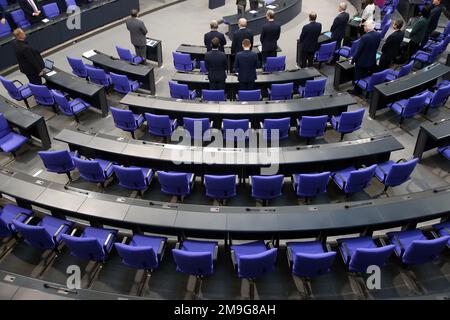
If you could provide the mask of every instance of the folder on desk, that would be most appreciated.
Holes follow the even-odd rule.
[[[92,56],[96,55],[96,52],[93,50],[89,50],[91,51],[88,51],[84,53],[83,52],[83,57],[88,58],[92,57]]]

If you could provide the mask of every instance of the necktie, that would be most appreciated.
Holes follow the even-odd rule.
[[[34,12],[38,12],[39,11],[36,5],[33,0],[28,0],[28,2],[32,8],[33,8]]]

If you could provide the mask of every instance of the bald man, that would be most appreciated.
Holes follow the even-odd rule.
[[[204,44],[207,48],[208,53],[212,48],[212,41],[214,38],[218,38],[220,42],[219,50],[223,52],[224,52],[224,47],[227,43],[226,39],[223,33],[219,32],[218,29],[218,23],[215,19],[210,22],[210,31],[204,35]]]
[[[243,51],[242,43],[244,39],[248,39],[250,41],[251,45],[251,50],[253,47],[253,41],[254,37],[253,32],[251,29],[247,29],[247,20],[244,18],[240,18],[238,22],[239,28],[233,35],[232,45],[231,48],[231,52],[232,54],[236,54],[241,51]]]
[[[330,30],[332,34],[331,37],[331,41],[336,41],[336,49],[339,49],[341,47],[342,41],[345,35],[345,31],[349,20],[349,15],[346,11],[347,9],[347,5],[345,2],[341,2],[339,5],[338,9],[339,13],[335,18],[332,25]]]
[[[44,62],[39,51],[30,46],[26,40],[26,35],[22,29],[19,28],[14,30],[14,36],[16,40],[13,44],[20,71],[25,74],[31,84],[42,85],[42,77],[44,66]]]

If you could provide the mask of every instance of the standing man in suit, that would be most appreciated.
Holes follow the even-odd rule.
[[[226,72],[228,65],[227,58],[224,52],[220,51],[219,48],[221,44],[220,39],[216,37],[211,40],[212,50],[206,53],[205,58],[205,66],[208,71],[209,85],[209,90],[225,90],[225,81],[227,77]]]
[[[231,51],[232,54],[236,54],[241,51],[243,50],[242,47],[242,43],[244,39],[248,39],[249,40],[251,45],[251,50],[253,46],[253,39],[254,37],[253,32],[251,29],[247,29],[247,20],[244,18],[240,18],[238,22],[239,28],[239,30],[235,31],[232,42]]]
[[[44,62],[39,52],[28,44],[26,40],[26,36],[24,32],[20,27],[14,30],[15,41],[13,44],[14,48],[20,71],[25,74],[31,84],[42,85],[42,77],[44,66]]]
[[[211,51],[212,47],[211,43],[214,38],[218,38],[220,42],[219,50],[223,52],[224,52],[224,47],[227,43],[226,39],[223,33],[217,31],[218,27],[218,23],[216,20],[212,20],[210,24],[211,31],[205,34],[204,37],[204,44],[207,48],[207,52]]]
[[[260,36],[260,40],[262,45],[262,63],[265,64],[267,57],[277,57],[277,42],[280,36],[281,31],[281,27],[278,23],[274,21],[275,14],[273,10],[268,10],[266,14],[267,23],[263,26],[262,31]]]
[[[301,68],[305,68],[306,66],[311,67],[313,66],[314,56],[315,53],[318,49],[318,39],[321,33],[322,27],[320,23],[316,22],[317,14],[314,12],[310,12],[309,17],[310,22],[303,27],[301,32],[300,39],[301,53],[300,51],[301,59]]]
[[[246,7],[247,1],[248,0],[236,0],[237,9],[237,13],[243,15],[244,15]]]
[[[414,55],[420,47],[423,42],[424,42],[426,33],[428,28],[429,8],[425,6],[418,14],[418,18],[415,22],[409,35],[410,40],[409,43],[408,54],[410,59],[412,55]]]
[[[403,21],[399,19],[394,21],[393,27],[394,31],[386,40],[381,50],[382,54],[379,63],[379,72],[389,68],[393,61],[397,56],[399,54],[401,45],[403,41],[404,36],[404,32],[401,30],[403,26]]]
[[[27,19],[31,24],[35,24],[42,20],[44,17],[41,11],[41,8],[37,1],[38,0],[18,0],[19,5],[20,7],[24,12],[25,16]]]
[[[126,20],[126,26],[130,33],[131,41],[135,48],[136,55],[146,60],[146,35],[148,32],[143,21],[138,19],[139,11],[136,9],[131,9],[131,17]]]
[[[355,82],[369,75],[373,70],[376,65],[376,55],[381,41],[381,37],[379,33],[374,30],[374,20],[367,20],[364,25],[364,30],[365,34],[361,37],[358,48],[351,62],[353,64],[355,64],[355,74],[354,78]],[[362,90],[355,84],[354,90],[347,91],[352,94],[359,94]]]
[[[345,35],[345,31],[349,20],[349,14],[346,12],[347,6],[346,2],[341,2],[338,9],[339,13],[335,18],[332,25],[330,30],[331,32],[331,42],[336,41],[336,49],[337,49],[341,48],[342,42],[343,39]]]
[[[251,50],[251,43],[249,39],[244,39],[242,43],[243,51],[239,52],[236,56],[234,67],[235,72],[238,73],[239,86],[240,90],[253,90],[255,86],[255,81],[257,78],[256,69],[258,65],[258,58],[256,53]]]
[[[435,31],[438,25],[441,14],[442,13],[441,0],[433,0],[433,2],[431,8],[428,26],[427,33],[426,32],[425,40],[427,40],[430,35]]]

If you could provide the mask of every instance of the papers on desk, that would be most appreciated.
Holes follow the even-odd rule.
[[[254,14],[258,13],[258,11],[254,10],[250,10],[249,13]]]
[[[50,77],[56,74],[58,72],[54,71],[51,71],[47,73],[46,72],[46,76]]]
[[[405,29],[405,31],[410,33],[412,30],[412,28],[407,28],[409,29]]]
[[[331,31],[327,31],[329,32],[325,32],[324,35],[330,38],[331,38],[332,35]]]
[[[403,38],[403,42],[408,43],[410,42],[410,39],[405,37]]]
[[[43,23],[48,23],[50,20],[46,18],[45,18],[43,19],[42,20]]]
[[[260,45],[256,48],[258,48],[259,52],[262,52],[262,45]]]
[[[357,16],[356,15],[353,19],[353,20],[358,22],[363,20],[362,19],[362,18]]]
[[[96,52],[93,50],[89,50],[91,51],[88,51],[84,53],[83,52],[83,57],[88,58],[92,57],[92,56],[96,55]]]
[[[154,47],[157,43],[157,41],[155,40],[147,39],[147,46],[149,46]]]
[[[275,5],[267,5],[266,8],[271,9],[273,10],[274,9],[278,7]]]

